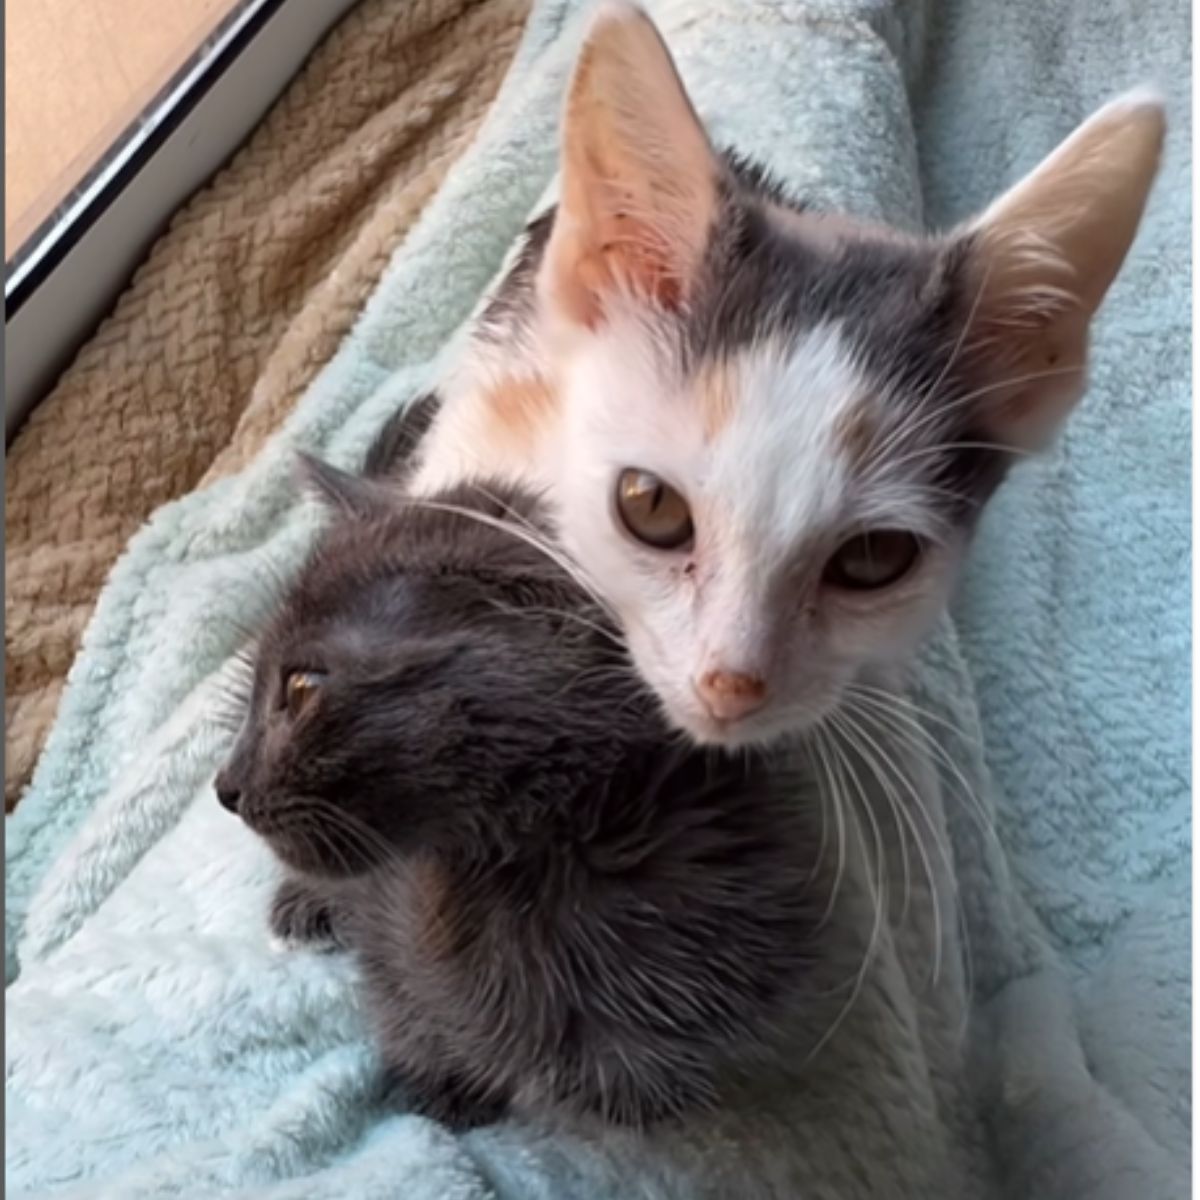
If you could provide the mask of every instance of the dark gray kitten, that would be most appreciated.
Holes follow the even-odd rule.
[[[289,871],[272,908],[273,929],[285,938],[332,939],[357,955],[369,1013],[385,1062],[415,1109],[460,1127],[495,1119],[510,1111],[594,1116],[637,1126],[716,1101],[723,1073],[770,1049],[779,1023],[801,994],[812,959],[821,903],[811,889],[816,838],[794,778],[776,764],[697,749],[670,735],[655,699],[630,669],[609,621],[542,545],[537,507],[528,497],[463,488],[414,505],[391,487],[309,464],[334,517],[260,640],[248,717],[216,786],[221,802],[265,838]]]

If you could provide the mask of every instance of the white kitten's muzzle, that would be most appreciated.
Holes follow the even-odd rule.
[[[695,692],[710,716],[718,722],[737,722],[762,708],[766,700],[767,690],[765,681],[757,676],[717,669],[707,671],[694,681]]]

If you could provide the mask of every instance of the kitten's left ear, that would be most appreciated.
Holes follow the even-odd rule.
[[[990,379],[979,409],[988,435],[1018,449],[1038,449],[1051,439],[1084,389],[1089,324],[1119,270],[1135,236],[1160,159],[1165,130],[1163,101],[1147,92],[1133,92],[1114,101],[1090,118],[1034,171],[994,203],[964,231],[972,266],[974,310],[965,345]]]
[[[300,451],[297,455],[297,472],[304,488],[335,512],[361,519],[379,511],[385,502],[380,485],[369,479],[345,472],[320,459]]]
[[[693,108],[663,40],[647,14],[624,0],[609,0],[599,8],[583,44],[569,89],[561,137],[561,196],[540,282],[541,290],[555,310],[575,322],[592,328],[602,320],[604,295],[617,287],[667,309],[683,304],[700,266],[717,210],[721,165]]]

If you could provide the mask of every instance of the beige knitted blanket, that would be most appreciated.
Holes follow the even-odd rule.
[[[6,489],[6,810],[12,808],[30,777],[98,592],[127,540],[157,506],[247,464],[335,350],[396,246],[472,136],[497,91],[521,33],[530,0],[363,0],[324,41],[234,160],[177,214],[106,320],[20,432],[8,454]]]

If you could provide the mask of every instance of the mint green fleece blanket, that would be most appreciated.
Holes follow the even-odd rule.
[[[558,104],[577,36],[577,1],[536,0],[523,46],[490,117],[402,247],[354,331],[270,447],[245,473],[163,508],[129,546],[101,598],[33,785],[7,826],[7,1183],[10,1196],[402,1198],[409,1200],[1002,1197],[1165,1200],[1185,1194],[1188,1161],[1189,855],[1189,32],[1185,0],[668,0],[652,5],[713,135],[764,158],[817,202],[906,225],[947,224],[984,205],[1112,93],[1148,80],[1166,89],[1173,119],[1165,167],[1139,241],[1097,324],[1092,388],[1054,453],[1019,468],[989,511],[958,603],[926,653],[915,692],[950,761],[926,755],[922,791],[944,849],[932,866],[956,896],[962,919],[944,931],[946,968],[930,981],[929,931],[888,924],[862,991],[845,1022],[793,1087],[750,1096],[742,1107],[643,1139],[503,1125],[461,1136],[374,1103],[375,1065],[354,1004],[349,965],[334,957],[271,954],[263,925],[273,868],[266,851],[213,801],[210,780],[229,743],[213,703],[223,669],[262,598],[261,577],[295,565],[313,528],[292,490],[289,453],[300,446],[353,466],[386,416],[430,382],[553,174]],[[964,788],[995,824],[1000,842],[981,833]]]

